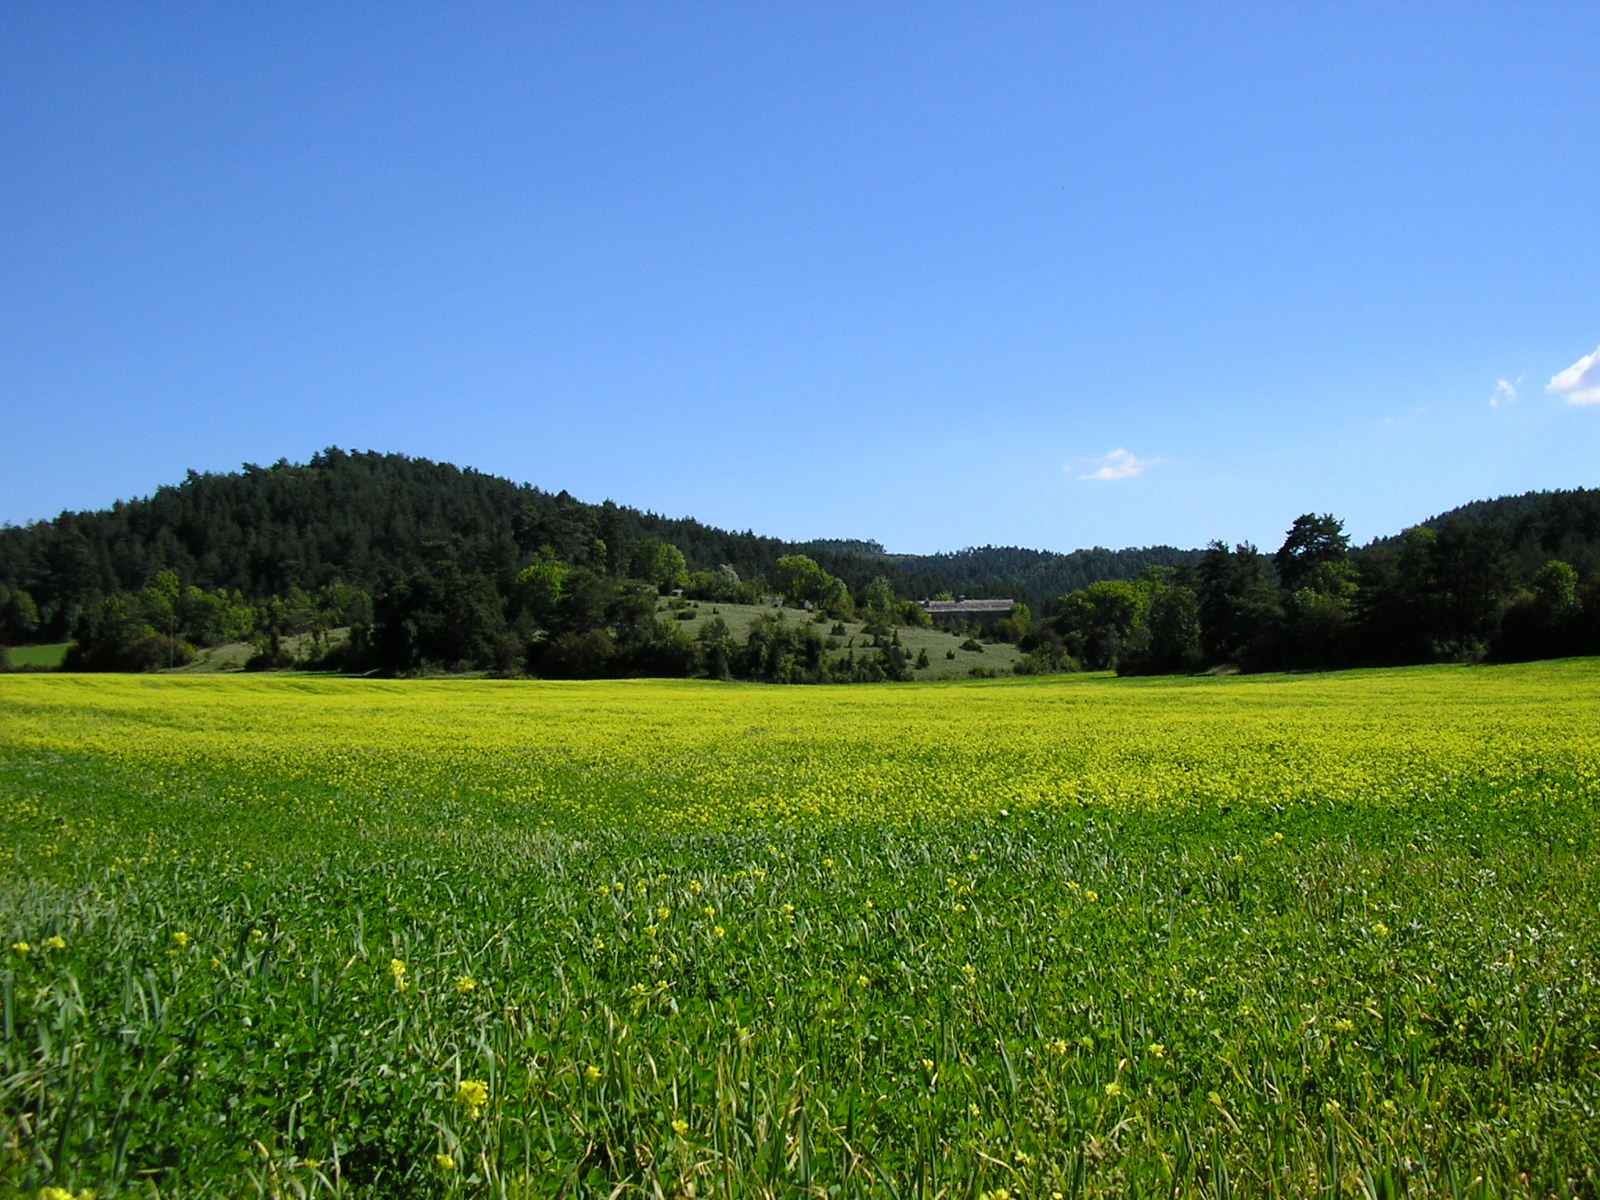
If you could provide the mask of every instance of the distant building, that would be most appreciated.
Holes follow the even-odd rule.
[[[970,599],[963,597],[952,601],[924,600],[922,604],[935,624],[961,626],[975,624],[990,632],[1002,620],[1012,615],[1016,602],[1011,599]]]

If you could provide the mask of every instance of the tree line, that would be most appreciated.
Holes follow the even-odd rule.
[[[1527,497],[1500,507],[1473,506],[1353,552],[1340,520],[1329,514],[1305,514],[1294,521],[1281,546],[1270,557],[1251,544],[1210,543],[1193,566],[1150,568],[1136,581],[1101,581],[1066,595],[1052,619],[1042,624],[1022,643],[1039,667],[1074,666],[1136,674],[1188,672],[1225,666],[1247,671],[1531,659],[1600,653],[1600,492]]]
[[[1023,670],[1105,669],[1142,674],[1229,666],[1247,670],[1600,653],[1600,492],[1578,489],[1474,503],[1358,550],[1331,514],[1298,517],[1275,554],[1217,540],[1202,550],[1097,548],[1065,554],[992,546],[933,556],[892,556],[877,542],[839,538],[796,544],[542,490],[429,460],[329,448],[306,463],[201,475],[109,509],[0,529],[0,645],[72,640],[74,668],[147,669],[180,664],[198,648],[247,639],[258,667],[300,663],[397,673],[463,669],[556,676],[693,674],[791,680],[903,677],[893,629],[927,616],[912,599],[956,595],[1012,597],[1023,616],[996,631],[1029,651]],[[736,644],[725,629],[689,639],[660,605],[667,595],[743,604],[776,596],[827,624],[854,617],[870,622],[870,654],[828,657],[822,628],[775,622]],[[336,648],[332,630],[352,631]]]

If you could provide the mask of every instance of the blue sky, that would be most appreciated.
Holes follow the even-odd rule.
[[[867,536],[905,553],[1007,543],[1048,549],[1249,540],[1274,550],[1297,514],[1332,511],[1359,544],[1475,498],[1600,483],[1600,89],[1600,5],[1572,4],[101,4],[21,0],[0,12],[0,520],[17,524],[146,494],[186,473],[306,458],[329,444],[431,457],[556,490],[787,538]]]

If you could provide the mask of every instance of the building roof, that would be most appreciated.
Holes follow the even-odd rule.
[[[1008,613],[1015,607],[1015,601],[1011,599],[963,599],[953,601],[941,601],[931,600],[923,601],[924,606],[931,615],[964,615],[986,613]]]

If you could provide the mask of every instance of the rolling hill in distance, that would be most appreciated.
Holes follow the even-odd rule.
[[[840,620],[874,615],[874,628],[924,620],[915,602],[936,597],[1002,598],[1019,605],[999,636],[1036,656],[1034,667],[1169,671],[1230,664],[1255,669],[1588,653],[1600,626],[1600,489],[1552,490],[1471,502],[1361,547],[1350,547],[1336,514],[1284,514],[1284,546],[1081,548],[1068,552],[990,545],[930,555],[897,555],[873,540],[824,538],[798,543],[569,495],[423,458],[329,447],[303,464],[244,465],[238,472],[197,473],[144,497],[0,530],[0,644],[105,640],[145,643],[140,656],[112,655],[104,663],[176,661],[176,642],[213,645],[229,631],[257,638],[267,662],[281,657],[280,635],[339,625],[358,627],[389,670],[443,662],[556,674],[697,674],[724,652],[663,633],[648,594],[750,605],[772,595]],[[767,648],[756,677],[796,676],[789,659],[811,663],[797,678],[821,672],[821,650],[789,642]],[[429,643],[431,625],[448,645]]]

